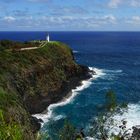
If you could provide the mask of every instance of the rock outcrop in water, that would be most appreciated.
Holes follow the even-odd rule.
[[[87,67],[79,65],[75,62],[73,54],[71,49],[64,44],[57,42],[50,42],[45,47],[34,50],[24,51],[11,51],[3,49],[0,52],[0,113],[2,117],[0,117],[0,121],[3,122],[3,129],[0,131],[5,132],[4,128],[7,129],[4,125],[9,126],[12,130],[16,130],[13,132],[9,130],[10,136],[19,134],[21,140],[23,139],[28,140],[32,140],[36,138],[36,133],[40,128],[39,120],[35,118],[31,117],[31,114],[39,113],[45,110],[47,106],[53,103],[57,102],[65,97],[71,90],[73,88],[79,85],[81,80],[84,80],[90,78],[89,70]]]

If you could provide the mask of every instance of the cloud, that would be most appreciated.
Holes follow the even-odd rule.
[[[58,7],[54,8],[50,14],[53,15],[59,16],[57,15],[61,16],[68,15],[74,15],[72,14],[77,15],[81,15],[86,14],[89,12],[87,10],[82,8],[78,6],[72,6],[68,7]]]
[[[52,2],[54,0],[24,0],[20,2],[41,2],[39,3],[46,2]],[[0,0],[0,3],[6,3],[6,4],[19,2],[19,0]]]
[[[130,5],[134,7],[140,7],[140,0],[131,0]]]
[[[121,0],[110,0],[108,4],[109,7],[112,8],[116,8],[121,4],[122,4],[123,1]]]
[[[24,10],[14,10],[10,13],[13,14],[15,16],[20,17],[24,17],[30,14],[29,13],[29,12],[27,8]]]
[[[2,19],[7,22],[12,22],[16,20],[16,18],[11,16],[6,16]]]
[[[131,7],[140,7],[140,0],[110,0],[108,4],[108,7],[113,8],[118,8],[118,7],[123,5]]]
[[[20,6],[15,2],[18,0],[0,0],[0,30],[3,30],[8,28],[6,27],[10,27],[14,29],[22,30],[30,27],[31,30],[49,29],[50,30],[95,30],[102,30],[102,28],[106,28],[106,30],[109,30],[113,28],[116,30],[121,28],[123,31],[123,27],[126,28],[130,29],[129,27],[133,28],[134,27],[140,27],[135,25],[140,25],[140,9],[135,7],[140,7],[140,0],[105,0],[101,1],[97,0],[70,0],[72,1],[67,0],[63,1],[64,0],[25,0],[20,2],[22,2]],[[11,1],[11,4],[7,3]],[[117,9],[110,9],[112,8],[116,8]],[[131,16],[133,15],[138,15],[136,16]],[[112,14],[110,14],[112,10]],[[123,13],[120,12],[122,11]]]
[[[64,25],[66,26],[70,26],[72,25],[76,27],[81,26],[86,27],[87,25],[89,26],[90,24],[90,26],[94,25],[94,26],[96,25],[97,26],[109,23],[112,24],[116,23],[117,19],[112,15],[104,15],[106,16],[96,17],[92,17],[86,16],[88,17],[84,16],[86,17],[81,17],[65,16],[61,16],[57,17],[59,16],[55,17],[57,16],[51,17],[47,16],[43,16],[41,20],[43,22],[41,23],[46,22],[46,24],[49,24],[53,26],[53,25],[58,26]]]
[[[117,22],[117,20],[115,16],[111,15],[105,15],[103,18],[104,20],[113,24],[116,24]]]
[[[27,1],[38,2],[44,2],[49,0],[29,0]]]
[[[134,25],[140,25],[140,16],[132,16],[131,18],[126,20],[126,23]]]
[[[51,16],[47,15],[49,16],[45,16],[35,17],[29,16],[22,18],[16,18],[11,16],[5,17],[4,17],[2,21],[0,19],[0,25],[5,25],[5,27],[10,26],[11,27],[17,28],[21,30],[26,30],[26,28],[35,29],[42,30],[40,29],[48,30],[46,29],[55,30],[66,30],[64,29],[71,30],[88,30],[95,29],[98,27],[102,27],[105,25],[113,25],[117,23],[117,18],[112,15],[97,16],[93,17],[87,16],[76,16],[78,17],[70,16]],[[10,23],[12,22],[13,24]]]
[[[10,2],[10,0],[1,0],[0,2]]]
[[[26,1],[33,2],[50,2],[50,0],[28,0]]]

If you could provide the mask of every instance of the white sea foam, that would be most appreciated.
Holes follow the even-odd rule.
[[[122,72],[124,71],[119,69],[117,70],[112,70],[102,69],[103,73],[107,74],[101,78],[103,79],[115,81],[113,80],[119,77],[119,76],[125,74]],[[101,82],[101,84],[102,84],[102,83]]]
[[[129,128],[131,133],[132,131],[132,127],[135,126],[140,126],[140,103],[136,104],[129,104],[128,106],[128,110],[126,111],[122,114],[117,114],[113,116],[113,118],[115,122],[117,125],[117,127],[121,124],[123,123],[120,121],[124,120],[128,123],[126,125],[127,131]],[[114,127],[114,129],[116,132],[117,134],[117,128],[115,129]]]
[[[122,70],[108,70],[104,69],[104,72],[113,73],[122,73]]]
[[[110,117],[109,117],[107,122],[104,124],[107,130],[109,130],[110,137],[113,134],[117,135],[122,133],[122,135],[124,131],[125,133],[126,129],[129,134],[130,137],[133,131],[132,127],[136,127],[140,128],[140,102],[137,104],[130,104],[128,105],[128,109],[123,109],[122,112],[124,113],[116,113]],[[118,126],[121,126],[124,121],[128,122],[126,124],[126,128],[123,132],[122,129]],[[99,140],[93,137],[86,137],[86,140]],[[89,126],[88,130],[89,128],[93,128]],[[110,140],[109,138],[108,140]]]
[[[59,115],[55,116],[53,120],[56,121],[61,120],[59,119],[65,118],[65,115]]]
[[[76,87],[76,89],[73,89],[72,92],[71,96],[69,98],[65,98],[63,101],[58,103],[52,104],[47,108],[47,113],[38,114],[32,115],[35,117],[39,119],[42,119],[43,121],[42,126],[45,122],[46,123],[51,119],[55,120],[58,120],[64,117],[62,115],[60,118],[60,116],[56,119],[55,114],[54,116],[53,110],[58,107],[63,106],[67,104],[71,103],[76,95],[80,94],[80,90],[81,91],[87,88],[91,85],[93,80],[102,76],[106,74],[104,73],[102,73],[104,72],[100,69],[89,67],[89,69],[94,71],[97,74],[93,74],[92,76],[93,77],[88,80],[83,80],[80,86]]]
[[[139,127],[140,129],[140,103],[137,104],[130,104],[128,105],[128,109],[121,111],[124,113],[117,113],[115,114],[111,117],[110,118],[108,121],[105,126],[109,128],[110,128],[110,134],[113,133],[116,135],[121,134],[119,133],[123,131],[118,127],[122,125],[123,121],[124,121],[128,122],[126,124],[126,129],[124,130],[128,130],[129,134],[131,135],[133,131],[132,127],[135,126]],[[111,122],[109,121],[113,120],[113,123],[112,124],[108,123],[109,122]]]
[[[86,137],[85,140],[97,140],[97,139],[90,137]]]
[[[73,53],[78,53],[78,51],[74,50]]]

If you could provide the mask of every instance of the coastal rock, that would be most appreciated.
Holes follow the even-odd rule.
[[[31,117],[31,119],[30,120],[33,127],[32,126],[33,133],[35,133],[41,128],[41,124],[39,124],[43,121],[40,119],[35,118],[37,117]]]
[[[140,138],[140,126],[135,126],[131,129],[133,129],[133,134],[132,132],[131,140],[139,140]]]

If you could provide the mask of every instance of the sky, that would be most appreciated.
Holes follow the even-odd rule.
[[[0,31],[140,31],[140,0],[0,0]]]

